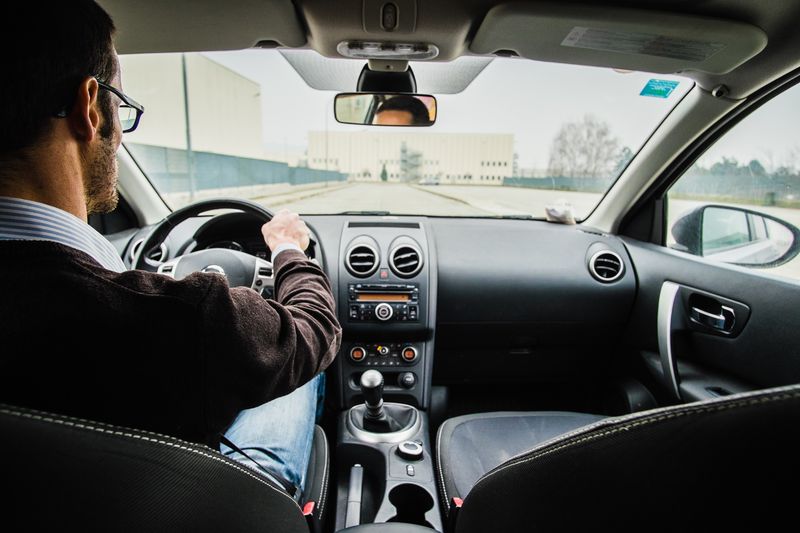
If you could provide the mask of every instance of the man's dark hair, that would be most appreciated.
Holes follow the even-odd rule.
[[[414,96],[406,95],[397,95],[385,100],[377,109],[376,114],[386,111],[402,111],[409,112],[413,118],[413,124],[425,125],[430,124],[430,116],[427,106],[420,100]]]
[[[113,20],[94,0],[46,0],[42,2],[5,2],[0,9],[0,49],[4,53],[0,62],[3,80],[0,84],[0,165],[20,156],[19,152],[33,145],[44,133],[52,118],[60,111],[72,109],[80,83],[88,77],[95,76],[102,81],[109,82],[116,73],[112,36],[115,30]],[[112,119],[109,91],[100,91],[98,100],[106,120]]]

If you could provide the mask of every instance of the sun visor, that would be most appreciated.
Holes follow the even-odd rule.
[[[490,10],[480,26],[469,49],[476,54],[491,54],[512,51],[525,58],[544,61],[607,67],[659,73],[675,73],[689,71],[722,74],[729,72],[763,50],[767,43],[767,36],[760,28],[744,23],[687,15],[621,8],[529,3],[501,4]]]
[[[306,43],[306,36],[291,0],[238,0],[234,2],[221,2],[217,0],[98,0],[99,4],[110,13],[117,27],[115,42],[118,52],[127,54],[138,53],[210,51],[243,49],[253,47],[259,43],[263,46],[279,46],[299,47]]]

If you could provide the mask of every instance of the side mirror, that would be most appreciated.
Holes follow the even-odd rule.
[[[341,93],[336,96],[334,104],[335,117],[338,122],[346,124],[388,126],[408,126],[423,127],[432,125],[436,122],[437,104],[435,97],[428,95],[422,95],[406,93]]]
[[[766,214],[736,207],[711,205],[694,208],[677,220],[671,229],[672,234],[676,242],[673,248],[696,255],[727,263],[751,267],[776,267],[789,261],[800,253],[800,230],[790,223]]]

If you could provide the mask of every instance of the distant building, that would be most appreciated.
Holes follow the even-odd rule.
[[[290,165],[287,146],[283,151],[283,157],[268,153],[263,143],[263,129],[260,84],[239,74],[201,54],[186,54],[186,88],[184,83],[182,54],[120,56],[123,73],[123,90],[146,108],[138,130],[125,135],[124,141],[128,149],[172,205],[184,205],[200,197],[228,196],[240,194],[236,190],[244,186],[248,195],[267,195],[278,185],[306,185],[331,181],[345,181],[346,175],[334,171],[326,172],[304,167],[299,156],[290,160],[299,164]],[[188,136],[185,96],[188,92]],[[190,136],[192,152],[187,151]]]
[[[308,167],[317,169],[334,170],[347,174],[351,180],[368,181],[380,181],[384,174],[387,181],[402,182],[434,182],[452,184],[502,185],[504,178],[512,176],[514,164],[514,137],[510,134],[430,133],[392,131],[359,131],[355,132],[310,132],[308,148]]]
[[[261,100],[259,84],[200,54],[186,54],[186,75],[189,100],[189,121],[193,151],[213,153],[257,159],[266,159],[263,142]],[[182,60],[182,54],[121,55],[124,90],[146,108],[140,126],[136,131],[125,136],[125,142],[185,150],[187,146],[187,139]]]

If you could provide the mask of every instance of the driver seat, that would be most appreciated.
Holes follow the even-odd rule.
[[[317,533],[324,517],[329,467],[328,446],[323,430],[316,426],[305,492],[298,503],[283,489],[256,471],[228,458],[211,448],[167,436],[23,408],[0,404],[0,466],[7,488],[4,504],[3,522],[12,529],[57,530],[240,532],[265,531],[280,533]]]

